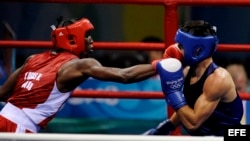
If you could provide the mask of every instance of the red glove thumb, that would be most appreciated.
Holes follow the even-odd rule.
[[[163,56],[164,60],[166,58],[175,58],[181,61],[183,60],[183,56],[180,50],[177,45],[178,44],[173,44],[171,45],[165,49]]]

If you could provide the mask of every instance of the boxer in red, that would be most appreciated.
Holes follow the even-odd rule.
[[[52,41],[54,46],[53,50],[48,51],[30,56],[21,67],[16,70],[0,88],[0,100],[6,102],[6,104],[0,112],[0,132],[31,133],[37,133],[51,121],[60,108],[70,96],[74,89],[90,77],[101,80],[111,81],[123,83],[132,83],[144,80],[155,75],[156,73],[151,64],[141,64],[125,68],[115,68],[102,66],[95,58],[88,58],[88,54],[92,52],[93,44],[93,40],[90,34],[94,27],[88,19],[83,18],[81,19],[74,19],[63,21],[62,19],[58,19],[58,23],[56,26],[52,26]],[[174,56],[179,49],[175,48],[165,52],[173,52]]]

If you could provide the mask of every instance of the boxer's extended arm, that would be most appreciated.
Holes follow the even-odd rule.
[[[76,79],[90,77],[101,80],[111,81],[123,83],[131,83],[140,81],[146,79],[155,75],[156,71],[153,69],[151,64],[142,64],[129,67],[125,68],[121,68],[107,67],[103,66],[96,60],[92,58],[84,58],[86,59],[74,60],[73,60],[62,66],[59,73],[64,75],[63,77],[59,76],[60,78],[65,80],[66,79],[71,78],[70,81],[75,78]]]

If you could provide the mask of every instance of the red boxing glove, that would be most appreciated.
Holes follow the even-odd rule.
[[[183,60],[183,55],[177,45],[178,44],[173,44],[171,45],[165,49],[163,56],[164,60],[166,58],[175,58],[181,61]]]
[[[173,44],[171,45],[165,49],[163,56],[163,59],[169,58],[175,58],[182,62],[183,58],[183,55],[180,50],[178,46],[176,45],[178,44]],[[158,62],[162,60],[162,59],[157,59],[159,60],[155,60],[151,62],[152,67],[156,70],[156,65]]]
[[[151,64],[154,69],[155,70],[156,70],[156,66],[158,62],[162,60],[163,59],[159,59],[157,60],[153,60],[151,63]]]

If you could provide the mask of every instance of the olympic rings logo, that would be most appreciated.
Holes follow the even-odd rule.
[[[164,82],[168,85],[166,86],[169,86],[169,88],[174,89],[178,89],[182,88],[183,84],[183,82],[184,78],[182,77],[179,78],[174,80]]]
[[[182,83],[180,82],[170,85],[170,88],[173,89],[180,89],[182,87]]]

